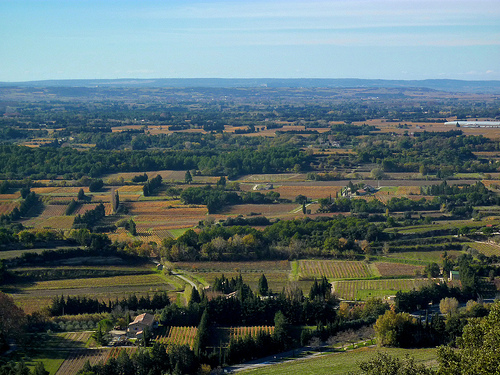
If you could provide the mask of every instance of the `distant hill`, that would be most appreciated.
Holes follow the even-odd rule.
[[[54,80],[19,82],[0,82],[0,87],[85,87],[89,88],[96,87],[125,88],[149,88],[156,87],[165,88],[169,87],[176,88],[231,88],[242,87],[249,88],[253,87],[292,88],[302,87],[307,88],[362,88],[423,88],[451,92],[476,93],[500,93],[500,81],[472,81],[441,79],[417,80],[388,80],[366,79],[268,79],[264,78],[254,79],[231,79],[209,78],[196,78],[192,79],[128,79]]]

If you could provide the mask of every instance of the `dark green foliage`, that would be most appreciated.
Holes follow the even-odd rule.
[[[10,186],[10,184],[8,180],[3,180],[0,184],[0,194],[7,194],[9,190]]]
[[[357,161],[362,163],[373,162],[380,163],[385,172],[419,172],[420,166],[425,165],[430,173],[438,173],[438,177],[443,177],[456,171],[467,172],[485,172],[492,171],[497,168],[495,163],[491,164],[486,160],[479,160],[473,151],[487,147],[492,142],[483,136],[463,136],[461,130],[453,130],[446,132],[416,132],[414,137],[406,137],[397,142],[383,136],[373,137],[356,149],[357,153]]]
[[[89,229],[95,226],[101,219],[105,217],[105,207],[101,202],[97,207],[84,213],[83,215],[77,215],[74,220],[73,228],[87,228]]]
[[[0,148],[0,173],[20,177],[33,176],[41,179],[48,174],[70,174],[79,177],[86,175],[97,177],[106,173],[120,172],[149,171],[168,169],[180,170],[193,169],[201,170],[208,174],[215,175],[223,173],[231,178],[240,174],[251,173],[270,173],[283,172],[297,164],[308,165],[309,157],[297,148],[289,147],[269,147],[261,150],[247,149],[236,149],[230,152],[217,152],[212,149],[203,152],[187,151],[131,151],[115,152],[95,150],[83,151],[78,151],[71,148],[30,148],[3,144]],[[23,160],[23,163],[17,163],[16,160]],[[60,163],[61,159],[65,159],[65,163]]]
[[[136,183],[145,182],[148,180],[148,176],[147,173],[142,174],[144,175],[139,175],[135,176],[132,178],[132,182]]]
[[[344,217],[339,215],[331,218],[318,218],[314,220],[307,218],[303,220],[284,220],[278,221],[266,227],[262,232],[253,228],[236,226],[231,227],[219,226],[206,227],[199,233],[188,231],[176,240],[164,241],[164,255],[168,260],[175,261],[199,259],[223,260],[248,259],[283,259],[307,256],[322,256],[351,257],[359,250],[355,240],[363,240],[373,241],[383,236],[381,229],[370,223],[366,220],[353,217]],[[245,239],[234,244],[227,240],[236,235]],[[340,246],[338,241],[342,238],[347,240]],[[302,246],[293,246],[298,241]],[[276,245],[280,245],[279,250]]]
[[[125,351],[121,351],[117,359],[110,359],[105,364],[99,363],[93,366],[86,364],[77,374],[84,375],[90,374],[101,375],[117,374],[122,375],[151,375],[174,374],[194,374],[198,367],[198,360],[188,346],[173,346],[169,348],[168,353],[165,345],[155,343],[151,350],[140,350],[130,357]]]
[[[185,173],[185,182],[186,184],[190,184],[191,183],[193,179],[191,174],[189,170],[188,169]]]
[[[421,287],[420,290],[416,291],[415,290],[406,292],[398,291],[396,294],[395,305],[398,311],[412,312],[421,309],[425,309],[430,302],[437,303],[442,299],[446,297],[452,298],[463,299],[459,289],[454,287],[450,288],[446,283],[434,283],[430,285]]]
[[[473,259],[471,255],[467,254],[462,254],[458,260],[460,280],[461,281],[463,293],[468,296],[474,297],[479,291],[479,281],[478,276],[476,272],[472,266]]]
[[[49,375],[49,372],[45,370],[45,368],[43,362],[37,362],[37,363],[34,370],[33,371],[33,375]]]
[[[20,194],[21,192],[21,196],[23,199],[27,199],[26,198],[31,191],[29,187],[23,187],[22,189],[21,187]]]
[[[428,264],[424,269],[424,273],[426,274],[428,278],[435,278],[439,276],[440,272],[440,268],[438,264],[433,262],[433,263]]]
[[[272,336],[261,331],[255,337],[249,336],[234,338],[230,340],[226,353],[226,359],[227,363],[240,363],[270,355],[280,350],[280,349]]]
[[[100,313],[105,312],[110,312],[115,308],[120,306],[122,310],[129,310],[133,311],[142,310],[148,310],[152,311],[162,309],[170,305],[170,300],[166,292],[156,293],[151,297],[149,296],[138,298],[133,294],[128,297],[121,300],[108,300],[107,304],[91,297],[74,297],[68,296],[54,297],[48,311],[52,316]]]
[[[204,187],[191,187],[182,191],[180,196],[182,201],[186,204],[206,204],[209,213],[214,213],[218,210],[227,205],[236,204],[240,202],[241,200],[238,194],[234,192],[228,192],[218,189],[214,189],[209,186]]]
[[[66,207],[65,215],[70,215],[74,212],[78,205],[77,200],[76,202],[73,198],[70,203],[69,202],[67,209]]]
[[[246,218],[238,216],[239,217],[230,217],[224,221],[222,223],[223,226],[229,226],[227,227],[236,226],[267,226],[271,224],[270,220],[267,218],[263,216],[252,217]]]
[[[0,285],[2,285],[6,277],[7,273],[7,271],[3,260],[0,260]]]
[[[217,187],[224,189],[226,185],[226,178],[223,176],[221,176],[219,180],[217,182]]]
[[[258,282],[258,290],[260,295],[262,296],[266,296],[268,295],[269,289],[267,279],[264,274],[262,274]]]
[[[189,304],[198,303],[202,302],[201,301],[201,298],[199,293],[197,289],[198,288],[193,288],[191,294],[189,302]]]
[[[199,357],[205,352],[206,348],[209,338],[209,318],[208,311],[209,310],[205,309],[202,315],[200,323],[197,330],[196,336],[194,341],[193,350],[194,354]]]
[[[89,186],[89,191],[91,192],[95,192],[99,191],[103,188],[104,184],[102,179],[94,179],[96,180],[92,180]]]
[[[124,228],[129,231],[130,234],[134,236],[138,235],[137,234],[135,221],[134,223],[133,219],[131,219],[126,222],[125,223]]]
[[[309,202],[308,201],[308,200],[306,196],[302,195],[297,195],[299,196],[296,196],[294,201],[297,203],[301,204]]]
[[[80,189],[78,193],[77,198],[79,201],[84,200],[86,197],[83,189]]]
[[[275,315],[274,322],[275,330],[274,328],[273,337],[274,341],[275,341],[280,349],[285,349],[290,347],[290,325],[288,321],[282,312],[278,311]]]
[[[154,194],[155,190],[156,190],[161,187],[162,182],[162,178],[161,175],[157,175],[157,176],[147,182],[143,187],[143,195],[145,196],[149,196]]]
[[[312,301],[313,300],[317,298],[322,299],[328,299],[330,298],[332,294],[331,289],[331,285],[328,281],[326,277],[323,276],[320,283],[315,279],[313,284],[309,293],[309,297]]]

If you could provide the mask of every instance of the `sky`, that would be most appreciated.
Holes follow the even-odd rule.
[[[331,78],[500,80],[500,0],[251,0],[0,0],[0,80],[8,82],[57,79],[176,78]]]

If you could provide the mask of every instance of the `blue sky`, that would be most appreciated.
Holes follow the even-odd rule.
[[[475,80],[500,79],[500,0],[369,0],[264,0],[197,0],[119,0],[0,0],[0,81],[19,81],[53,79],[102,78],[334,78],[420,79],[439,78]]]

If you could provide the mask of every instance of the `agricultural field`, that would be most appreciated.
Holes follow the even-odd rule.
[[[404,263],[415,262],[418,264],[425,264],[430,262],[434,262],[439,264],[442,260],[443,251],[413,251],[411,252],[400,252],[387,254],[384,258],[389,258],[393,260],[393,262],[399,262]],[[458,258],[459,255],[462,254],[462,251],[452,250],[448,250],[447,253],[454,259]]]
[[[230,206],[224,208],[221,212],[221,214],[230,215],[250,215],[251,213],[255,213],[260,214],[269,218],[293,218],[297,215],[293,212],[298,208],[303,208],[300,205],[291,203],[285,203],[283,204],[246,204]],[[302,212],[299,213],[302,215]]]
[[[424,266],[420,266],[408,264],[395,263],[381,262],[375,262],[374,265],[381,277],[387,277],[410,276],[414,276],[418,273],[419,275],[423,273]]]
[[[343,279],[347,278],[351,279],[362,278],[367,278],[373,276],[372,271],[367,263],[360,261],[344,261],[322,260],[298,260],[299,266],[298,271],[299,279],[309,279],[320,278],[324,276],[329,279]]]
[[[499,245],[494,243],[476,242],[471,242],[467,243],[467,245],[472,248],[487,256],[491,256],[493,255],[500,256],[500,247]]]
[[[281,292],[285,286],[286,287],[289,282],[289,275],[284,272],[274,272],[270,271],[265,273],[269,287],[274,292]],[[193,277],[202,280],[208,284],[212,285],[216,278],[220,278],[223,273],[226,278],[236,278],[239,276],[240,272],[223,272],[218,271],[214,272],[205,272],[201,273],[189,272]],[[261,273],[257,272],[241,272],[243,281],[251,287],[254,291],[258,290],[258,283]],[[298,281],[297,284],[305,293],[308,293],[313,282],[311,281]]]
[[[189,276],[201,281],[205,284],[213,284],[215,278],[220,278],[222,274],[227,278],[237,278],[241,273],[244,282],[250,285],[253,290],[257,290],[258,281],[262,274],[265,274],[269,284],[269,288],[276,292],[280,292],[285,287],[289,280],[291,275],[290,263],[287,261],[258,261],[254,262],[180,262],[170,263],[171,266],[181,270],[187,272]],[[299,281],[300,285],[308,292],[312,281]]]
[[[111,359],[117,359],[119,355],[122,351],[125,351],[129,356],[129,357],[136,353],[139,349],[136,347],[116,347],[118,348],[113,348],[109,350],[105,360],[102,362],[106,363]]]
[[[108,357],[111,349],[75,349],[70,351],[64,361],[59,368],[55,375],[73,375],[77,373],[83,366],[88,360],[91,365],[95,365],[100,362],[104,362]]]
[[[202,272],[213,272],[217,271],[224,272],[240,272],[244,274],[247,273],[264,273],[282,271],[286,273],[290,271],[290,266],[289,261],[257,261],[255,262],[176,262],[171,264],[177,268],[187,271],[204,273]]]
[[[5,215],[10,214],[15,207],[19,207],[19,203],[18,202],[10,201],[0,201],[0,215],[5,214]]]
[[[134,285],[138,286],[151,285],[157,285],[165,280],[159,275],[153,274],[145,275],[132,275],[108,277],[102,277],[87,279],[73,279],[53,280],[37,282],[32,285],[25,288],[26,291],[39,290],[47,291],[50,290],[68,290],[80,288],[84,285],[90,288],[99,288],[113,286],[130,286]]]
[[[53,216],[51,217],[47,217],[45,218],[41,217],[37,217],[31,218],[22,222],[27,228],[40,229],[68,230],[72,227],[74,220],[74,216]]]
[[[24,250],[8,250],[0,251],[0,260],[2,260],[14,258],[21,256],[22,256],[23,253],[36,253],[38,254],[48,249],[31,249],[27,250],[23,249]]]
[[[178,280],[174,278],[170,278],[158,273],[151,271],[152,265],[132,267],[105,265],[108,259],[94,259],[100,266],[99,270],[104,272],[108,271],[123,274],[118,276],[100,277],[74,278],[33,282],[22,284],[2,285],[2,291],[10,293],[16,302],[27,314],[50,305],[54,296],[90,296],[106,302],[110,299],[123,298],[133,294],[139,296],[164,291],[174,294],[183,289]],[[96,266],[84,266],[80,264],[68,268],[85,271],[91,271]],[[60,270],[67,269],[63,266],[59,266]]]
[[[421,286],[432,282],[427,279],[388,279],[384,280],[360,280],[338,281],[334,281],[332,284],[332,290],[341,298],[347,300],[365,300],[371,297],[387,297],[394,294],[400,290],[408,290],[417,289]]]
[[[176,345],[188,345],[192,349],[194,345],[194,341],[196,336],[197,331],[197,327],[170,327],[167,335],[158,337],[157,336],[156,341],[163,344],[167,344],[167,352],[171,346]]]
[[[66,211],[67,207],[66,205],[56,204],[57,205],[51,204],[47,204],[49,205],[46,205],[43,211],[39,216],[40,218],[44,218],[44,219],[56,216],[64,216]]]
[[[316,356],[306,359],[300,359],[282,362],[259,368],[253,370],[243,371],[242,374],[249,375],[286,375],[290,374],[317,375],[345,375],[350,372],[355,373],[359,370],[358,363],[369,360],[375,356],[379,352],[388,354],[402,359],[407,354],[413,357],[417,363],[433,366],[437,357],[436,349],[407,349],[387,348],[365,347],[357,349],[338,353]]]
[[[276,192],[280,194],[280,198],[294,200],[298,195],[302,195],[306,196],[309,200],[316,200],[322,198],[327,198],[331,196],[335,198],[337,193],[340,193],[342,186],[300,186],[280,185],[275,187],[272,191]]]
[[[256,174],[244,176],[241,176],[238,181],[243,182],[266,183],[268,182],[273,183],[287,181],[306,181],[306,174],[302,174],[298,173],[290,174],[284,173],[286,174]]]

